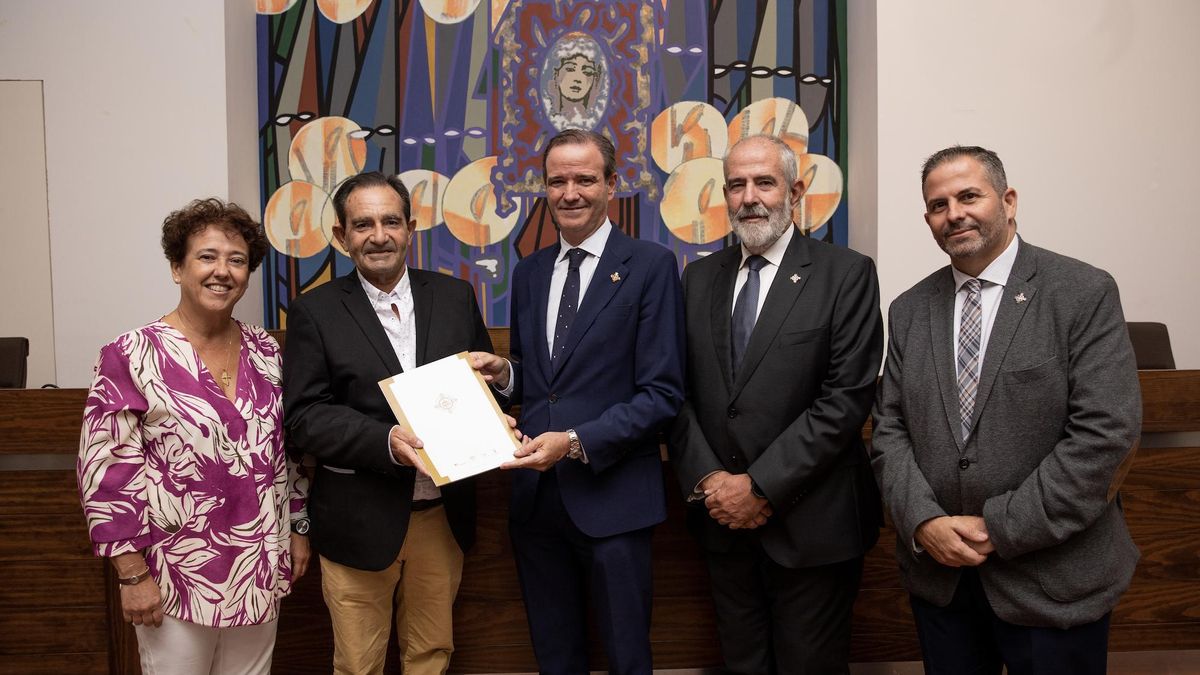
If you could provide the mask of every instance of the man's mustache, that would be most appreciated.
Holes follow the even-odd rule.
[[[734,216],[735,219],[740,220],[751,217],[770,217],[770,211],[760,204],[752,207],[741,207]]]
[[[964,221],[956,226],[946,226],[942,232],[944,239],[964,231],[980,229],[975,221]]]

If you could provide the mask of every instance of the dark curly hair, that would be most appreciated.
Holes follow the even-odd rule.
[[[249,269],[252,273],[261,263],[270,247],[263,229],[243,208],[232,202],[227,203],[214,197],[203,199],[196,199],[183,208],[172,213],[163,221],[161,244],[166,258],[174,265],[181,265],[187,252],[189,237],[209,226],[227,227],[240,235],[247,242],[249,253]]]

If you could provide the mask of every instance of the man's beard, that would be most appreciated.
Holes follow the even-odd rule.
[[[970,220],[960,223],[957,227],[951,226],[944,228],[939,243],[942,249],[952,258],[970,258],[996,245],[998,241],[1004,237],[1004,227],[1006,223],[998,220],[991,222]],[[952,242],[947,241],[951,234],[960,230],[972,228],[976,230],[977,238]]]
[[[746,249],[755,254],[761,253],[771,246],[792,224],[790,208],[785,204],[770,210],[760,204],[749,208],[744,206],[735,213],[728,214],[733,229]],[[766,217],[766,221],[755,223],[745,223],[742,219],[753,216]]]

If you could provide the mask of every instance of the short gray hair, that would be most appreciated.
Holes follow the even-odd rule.
[[[778,153],[780,169],[785,183],[790,191],[797,178],[798,172],[798,163],[795,151],[785,142],[778,137],[770,134],[759,133],[742,137],[727,153],[723,161],[723,172],[728,176],[728,159],[737,147],[745,143],[753,141],[766,141],[775,147]]]

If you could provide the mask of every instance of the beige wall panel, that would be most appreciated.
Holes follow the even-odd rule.
[[[24,336],[30,340],[27,381],[29,387],[38,387],[46,383],[55,383],[55,349],[49,226],[47,207],[47,176],[42,81],[0,80],[0,179],[0,250],[4,259],[0,262],[0,336]]]

